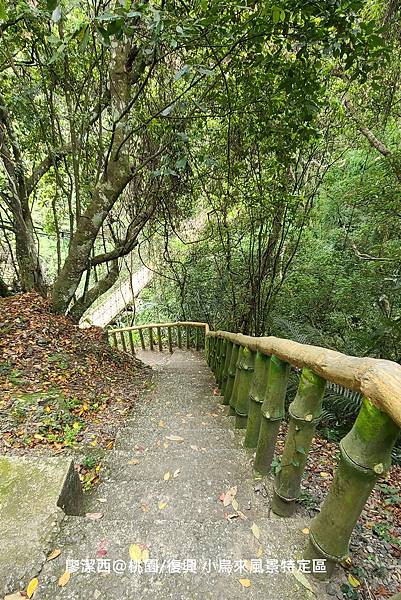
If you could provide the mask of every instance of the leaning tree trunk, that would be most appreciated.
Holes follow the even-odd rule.
[[[83,272],[90,267],[91,252],[97,236],[104,221],[125,188],[134,176],[131,170],[126,140],[129,134],[128,105],[130,98],[130,74],[131,70],[129,58],[131,44],[124,38],[114,50],[110,67],[111,111],[114,122],[107,163],[100,179],[94,190],[91,201],[78,222],[76,231],[72,239],[68,255],[62,269],[53,286],[52,299],[53,310],[58,313],[66,312],[80,282]]]

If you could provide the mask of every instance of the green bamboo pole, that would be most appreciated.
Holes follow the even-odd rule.
[[[182,341],[181,326],[178,325],[177,328],[178,346],[181,350],[182,346]]]
[[[297,499],[300,492],[302,478],[305,468],[312,440],[315,433],[316,426],[321,417],[323,397],[326,381],[309,369],[303,368],[296,396],[289,408],[290,420],[281,463],[276,472],[272,504],[272,509],[274,513],[284,517],[290,516],[294,513]]]
[[[224,368],[226,354],[227,342],[225,339],[223,339],[220,348],[219,360],[218,362],[216,379],[217,381],[218,387],[221,388]]]
[[[207,361],[210,368],[211,368],[213,354],[214,350],[215,338],[208,335],[207,340]]]
[[[200,331],[199,327],[196,327],[196,351],[200,351]]]
[[[117,336],[115,332],[112,332],[113,346],[117,348],[118,350],[118,345]]]
[[[262,474],[269,474],[270,470],[281,420],[283,419],[285,412],[284,406],[288,381],[290,370],[289,364],[272,355],[270,360],[269,369],[268,381],[263,402],[261,409],[261,420],[260,429],[254,465],[255,470]]]
[[[244,447],[256,448],[258,442],[261,419],[261,408],[267,384],[269,371],[270,356],[257,352],[255,360],[254,371],[252,382],[249,395],[249,407],[247,427],[244,442]]]
[[[168,338],[168,342],[169,352],[172,353],[173,351],[172,342],[172,338],[171,327],[168,327],[167,330]]]
[[[152,327],[149,327],[148,329],[149,333],[149,337],[150,349],[152,352],[154,349],[153,331]]]
[[[227,381],[224,396],[223,405],[230,405],[230,400],[232,393],[235,379],[236,371],[236,365],[238,357],[239,350],[239,346],[237,344],[233,343],[230,359],[229,367],[227,373]]]
[[[236,415],[235,426],[238,429],[245,429],[247,425],[249,405],[249,395],[254,372],[254,365],[256,356],[256,352],[252,351],[245,347],[242,353],[242,359],[239,364],[240,373],[240,377],[237,390],[237,396],[235,406]]]
[[[221,394],[224,396],[228,378],[228,373],[230,362],[233,345],[232,341],[227,341],[226,348],[226,353],[222,374]]]
[[[186,328],[186,347],[189,351],[190,347],[190,328],[188,325]]]
[[[306,552],[307,559],[326,558],[326,572],[315,576],[325,580],[330,577],[336,563],[341,561],[348,555],[350,538],[354,527],[377,480],[387,472],[391,463],[391,452],[399,433],[400,429],[387,414],[381,411],[369,400],[365,398],[357,418],[351,430],[340,443],[341,459],[329,492],[321,507],[320,513],[313,519],[310,528],[309,546]]]
[[[235,407],[236,405],[238,393],[238,388],[240,381],[240,370],[239,366],[242,361],[242,358],[244,347],[239,345],[239,349],[237,355],[237,359],[235,365],[235,373],[231,395],[229,399],[229,404],[230,406],[229,411],[229,415],[234,416],[236,415]]]
[[[133,336],[133,332],[131,329],[128,333],[129,339],[129,341],[131,352],[134,356],[135,354],[135,349]]]
[[[158,348],[161,353],[163,350],[162,341],[161,332],[161,328],[159,327],[156,328],[157,330]]]
[[[139,329],[139,334],[142,350],[144,350],[146,349],[144,337],[142,329]]]
[[[212,370],[216,378],[217,378],[217,370],[219,362],[221,344],[223,339],[219,338],[216,341],[214,349],[212,366]]]
[[[122,345],[124,352],[127,352],[127,348],[125,338],[124,332],[120,332],[120,337]]]
[[[210,365],[210,346],[211,338],[210,336],[206,336],[206,332],[205,334],[205,338],[204,342],[205,346],[204,345],[205,351],[205,358],[208,365],[209,367]]]

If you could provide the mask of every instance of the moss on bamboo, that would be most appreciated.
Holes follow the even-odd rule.
[[[283,454],[281,463],[276,472],[272,505],[273,512],[282,516],[290,516],[294,513],[296,501],[299,495],[301,483],[311,443],[316,427],[321,415],[324,392],[326,381],[311,371],[305,368],[302,372],[296,396],[289,408],[290,420]]]
[[[223,404],[230,405],[230,400],[232,395],[235,378],[236,372],[236,365],[238,357],[239,349],[240,348],[237,344],[233,344],[230,358],[230,362],[227,374],[227,382],[224,394],[224,399]]]
[[[254,371],[254,367],[256,352],[250,351],[247,347],[243,348],[241,357],[238,361],[239,377],[237,389],[237,394],[235,404],[235,410],[236,416],[235,423],[235,427],[241,429],[246,428],[248,416],[249,396]]]
[[[331,574],[336,563],[341,561],[348,555],[349,542],[353,529],[378,478],[384,475],[391,465],[391,452],[399,433],[399,428],[388,415],[382,412],[368,399],[364,399],[361,409],[352,429],[340,443],[341,456],[339,465],[330,489],[318,515],[313,520],[310,527],[309,547],[306,552],[307,559],[326,558],[327,572],[318,576],[327,579]]]
[[[216,376],[217,383],[219,388],[221,388],[222,383],[224,366],[225,362],[226,352],[227,341],[223,339],[220,348],[220,353],[218,359],[217,371]]]
[[[267,385],[269,371],[270,357],[259,352],[258,351],[255,358],[253,378],[249,394],[248,418],[246,433],[244,443],[244,447],[254,448],[257,446],[259,435],[261,419],[261,408]]]
[[[129,340],[129,341],[131,352],[134,356],[135,354],[135,348],[134,343],[133,332],[132,330],[128,332]]]
[[[150,350],[153,351],[154,349],[154,344],[153,331],[152,327],[149,327],[148,330],[149,334],[149,338]]]
[[[230,414],[235,415],[235,427],[238,429],[245,429],[248,417],[248,413],[249,391],[251,386],[256,353],[251,351],[245,347],[241,347],[238,354],[233,391],[230,400]]]
[[[280,423],[284,416],[284,406],[288,381],[290,370],[290,365],[273,355],[270,360],[267,386],[261,409],[261,420],[260,429],[254,465],[255,470],[262,474],[268,474],[270,471],[276,443]]]
[[[232,350],[233,346],[232,342],[228,341],[227,340],[225,360],[222,373],[221,394],[224,396],[228,378],[228,374],[231,357]]]
[[[139,329],[139,335],[142,349],[144,350],[146,349],[144,337],[142,329]]]

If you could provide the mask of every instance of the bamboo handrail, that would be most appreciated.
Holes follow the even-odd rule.
[[[207,323],[200,322],[186,321],[179,322],[159,323],[153,323],[131,326],[132,327],[116,328],[110,328],[109,331],[113,332],[123,332],[139,330],[144,329],[161,327],[166,328],[180,326],[186,326],[204,328],[207,333],[209,331],[209,327]]]
[[[380,409],[388,414],[394,422],[401,426],[401,365],[389,360],[349,356],[342,353],[321,347],[309,345],[271,336],[267,337],[254,337],[222,331],[207,331],[205,336],[229,340],[240,346],[269,355],[274,355],[294,366],[300,368],[308,368],[325,379],[360,393],[367,398]]]

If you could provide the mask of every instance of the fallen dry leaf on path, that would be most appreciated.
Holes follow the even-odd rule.
[[[54,549],[48,556],[46,560],[49,561],[50,561],[56,558],[61,555],[61,550],[59,549]]]
[[[36,590],[39,584],[39,581],[37,577],[35,577],[28,584],[26,593],[28,598],[31,598],[34,593]]]
[[[258,540],[260,539],[260,530],[256,523],[253,523],[251,527],[251,530],[255,538]]]
[[[58,585],[61,587],[64,587],[69,582],[71,575],[72,574],[68,571],[65,571],[60,577],[58,581]]]
[[[176,435],[168,435],[164,437],[170,441],[183,442],[184,440],[184,438],[180,436]]]

